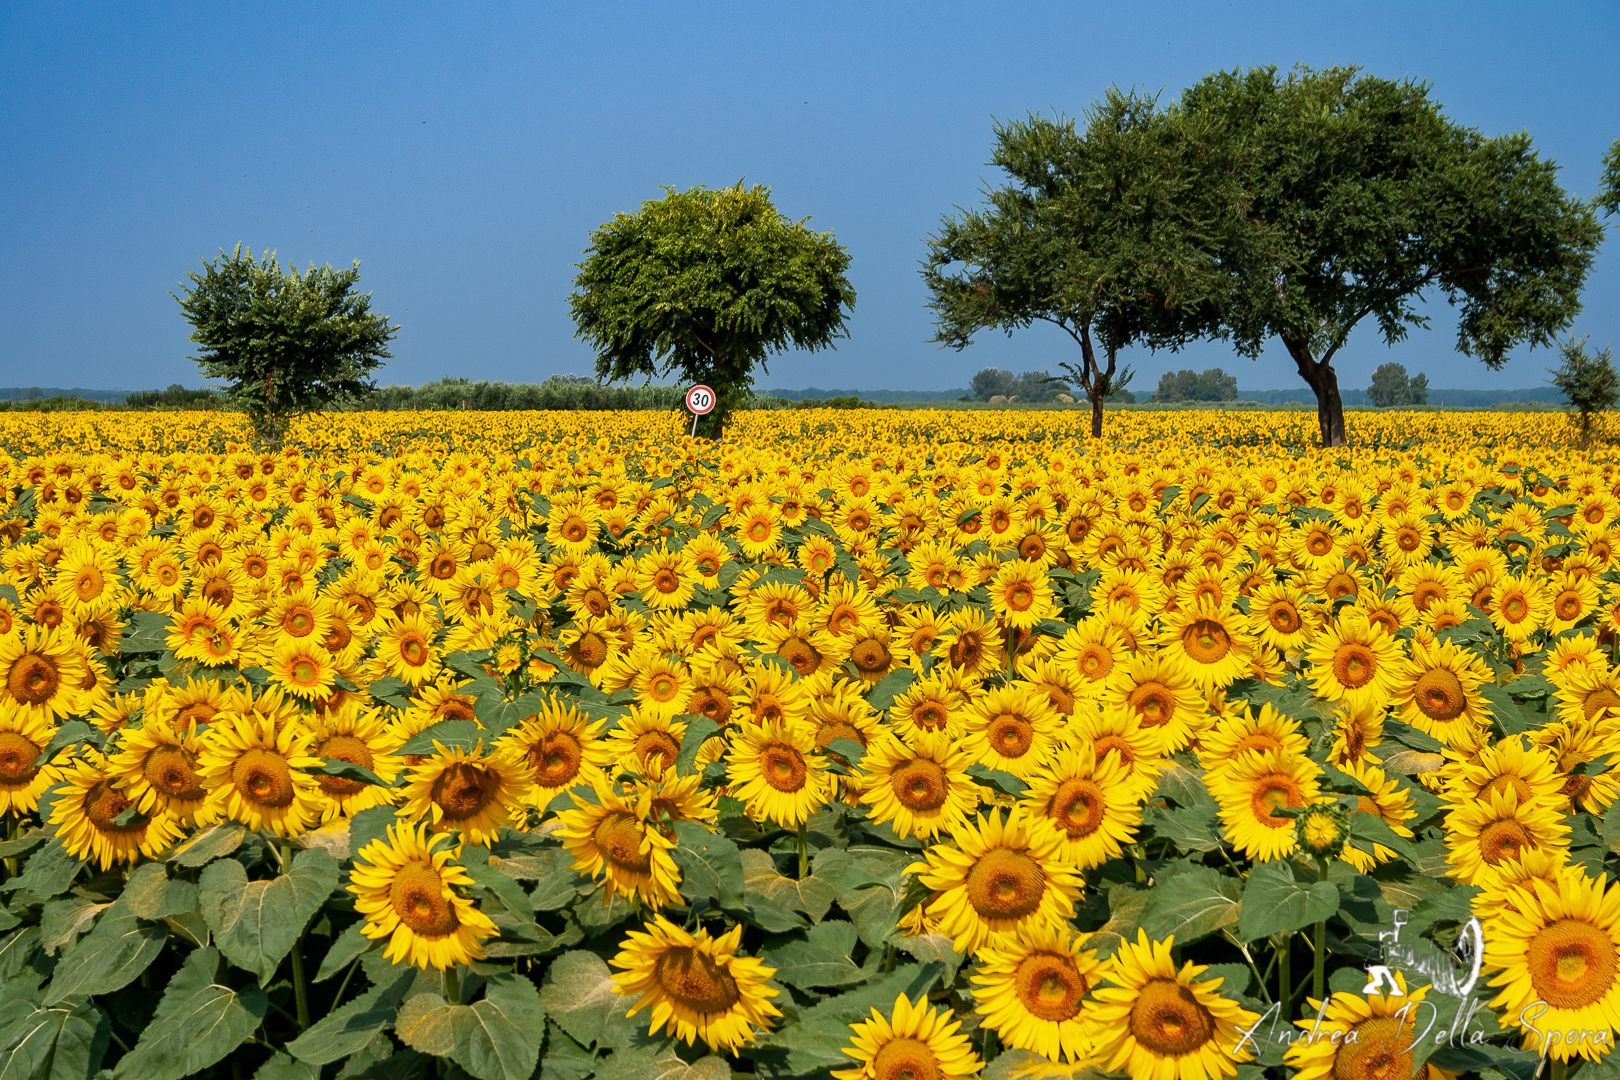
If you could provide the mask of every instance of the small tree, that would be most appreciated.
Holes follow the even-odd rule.
[[[192,357],[206,378],[226,382],[225,402],[248,412],[262,438],[278,445],[286,417],[317,410],[338,399],[368,393],[376,387],[367,376],[392,354],[386,348],[399,329],[384,315],[370,311],[371,295],[354,293],[360,264],[357,259],[347,271],[311,265],[302,275],[292,264],[283,272],[274,251],[266,251],[258,261],[238,243],[232,253],[204,263],[204,274],[188,273],[190,288],[181,283],[182,297],[171,292],[193,329],[189,339],[201,346],[201,355]]]
[[[1595,417],[1599,413],[1613,409],[1620,400],[1620,377],[1612,363],[1612,346],[1591,354],[1586,351],[1586,339],[1577,340],[1572,336],[1559,347],[1563,362],[1558,369],[1548,369],[1552,382],[1564,395],[1577,414],[1576,420],[1583,446],[1589,446]]]
[[[1231,401],[1236,399],[1237,385],[1235,376],[1227,374],[1219,367],[1204,370],[1201,374],[1188,369],[1163,374],[1153,399],[1157,402],[1213,401]]]
[[[1427,405],[1429,400],[1429,388],[1426,374],[1421,372],[1409,379],[1408,388],[1408,403],[1415,406]]]
[[[739,184],[719,190],[665,188],[665,198],[646,202],[635,214],[621,213],[594,232],[569,301],[579,337],[596,349],[596,374],[611,381],[679,373],[684,380],[708,384],[720,399],[710,421],[715,438],[721,435],[729,415],[752,386],[755,365],[764,370],[767,354],[792,347],[818,351],[847,333],[845,319],[855,304],[855,293],[846,275],[851,257],[830,233],[816,233],[778,213],[765,186],[746,188]]]
[[[1595,207],[1605,210],[1605,216],[1613,215],[1620,212],[1620,140],[1615,140],[1603,159],[1603,168],[1598,195],[1594,201]]]
[[[1209,177],[1196,183],[1192,174],[1214,170],[1214,159],[1185,153],[1180,114],[1160,115],[1152,98],[1111,90],[1086,115],[1083,133],[1072,119],[1036,117],[996,126],[995,164],[1010,177],[1008,185],[985,192],[987,206],[943,219],[940,231],[931,237],[923,271],[937,323],[936,343],[961,350],[982,330],[1013,332],[1043,321],[1064,330],[1079,348],[1079,362],[1058,365],[1092,403],[1092,436],[1102,435],[1103,403],[1125,388],[1132,372],[1118,364],[1119,351],[1135,343],[1174,350],[1190,339],[1215,331],[1222,305],[1214,295],[1227,278],[1207,248],[1211,222],[1223,220],[1232,194]]]
[[[1428,399],[1428,385],[1426,376],[1422,373],[1409,378],[1403,364],[1388,362],[1376,368],[1367,392],[1373,403],[1380,407],[1403,407],[1426,404]]]

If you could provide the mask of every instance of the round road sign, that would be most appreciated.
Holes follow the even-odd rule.
[[[690,387],[685,396],[685,402],[687,409],[696,416],[706,415],[715,409],[717,402],[717,396],[711,388],[705,385],[700,384]]]

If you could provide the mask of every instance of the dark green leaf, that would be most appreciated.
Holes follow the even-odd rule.
[[[669,853],[682,871],[681,894],[691,901],[706,898],[713,900],[723,909],[742,909],[744,888],[742,864],[736,844],[723,835],[711,832],[701,822],[679,821],[674,824],[678,844]]]
[[[312,980],[317,984],[337,975],[356,959],[375,948],[383,948],[386,939],[371,939],[364,936],[361,929],[367,924],[362,920],[350,925],[334,939]]]
[[[890,708],[896,698],[908,691],[915,681],[915,675],[910,668],[897,668],[882,677],[867,694],[868,701],[875,709],[882,710]]]
[[[170,856],[170,860],[183,867],[194,868],[231,854],[240,846],[247,833],[245,826],[235,822],[223,822],[203,829],[188,843]]]
[[[72,1007],[38,1008],[12,1027],[0,1056],[0,1080],[85,1080],[98,1072],[108,1044],[110,1025],[107,1015],[93,1003],[85,1002]]]
[[[323,849],[308,849],[296,853],[289,872],[268,881],[249,881],[241,864],[234,860],[219,860],[208,865],[200,876],[199,889],[202,912],[215,936],[215,944],[235,965],[257,974],[262,984],[268,984],[280,964],[298,940],[306,924],[339,883],[339,864]]]
[[[791,913],[794,917],[780,923],[768,924],[756,915],[756,919],[767,931],[778,932],[803,928],[809,923],[819,922],[826,914],[834,900],[836,889],[821,871],[820,854],[813,873],[805,879],[795,880],[779,873],[770,854],[753,848],[741,850],[744,884],[748,904],[753,908],[766,904],[777,911]]]
[[[432,755],[436,753],[435,742],[449,749],[460,749],[470,751],[484,736],[477,722],[473,720],[444,720],[431,725],[406,741],[397,753],[404,755]]]
[[[1242,908],[1238,921],[1239,936],[1247,941],[1308,926],[1331,917],[1339,908],[1338,890],[1325,880],[1303,885],[1297,882],[1292,864],[1279,858],[1252,868],[1242,894]]]
[[[167,875],[167,864],[155,862],[141,864],[132,874],[124,889],[122,899],[132,913],[144,919],[155,920],[200,911],[197,887],[193,882],[186,880],[170,880]]]
[[[581,1045],[588,1047],[600,1038],[604,1027],[615,1015],[627,1010],[627,999],[615,992],[613,976],[606,963],[594,953],[580,950],[565,953],[553,960],[547,970],[540,992],[540,998],[548,1016]]]
[[[1139,924],[1154,941],[1173,935],[1177,945],[1188,945],[1237,922],[1239,918],[1239,898],[1243,891],[1241,883],[1206,866],[1173,863],[1158,871],[1139,916]]]
[[[376,1035],[394,1022],[399,1005],[415,980],[415,969],[401,969],[388,985],[376,987],[326,1015],[287,1046],[288,1051],[300,1060],[317,1066],[342,1059],[363,1049]]]
[[[390,786],[370,769],[356,763],[334,758],[322,757],[320,766],[306,768],[301,771],[314,775],[323,775],[339,777],[364,784],[385,787]]]
[[[144,1030],[132,1051],[121,1059],[113,1072],[116,1080],[179,1080],[208,1068],[235,1050],[262,1022],[268,1005],[265,993],[254,986],[240,993],[213,981],[220,957],[214,948],[194,949],[165,989],[152,1023]]]
[[[720,727],[712,718],[699,715],[691,719],[684,734],[676,760],[676,775],[681,776],[690,776],[694,771],[695,759],[703,744],[716,735]]]
[[[870,974],[854,963],[852,954],[858,941],[858,933],[852,923],[829,919],[805,932],[788,936],[763,949],[759,955],[769,965],[777,969],[776,979],[801,989],[843,987],[866,981]]]
[[[167,938],[167,927],[143,920],[131,913],[126,903],[121,900],[109,908],[91,932],[65,953],[43,998],[43,1004],[54,1005],[71,998],[110,993],[132,982],[157,958]]]

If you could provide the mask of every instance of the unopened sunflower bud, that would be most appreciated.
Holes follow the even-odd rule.
[[[1335,803],[1319,803],[1304,808],[1297,817],[1295,822],[1296,838],[1300,849],[1313,856],[1325,859],[1339,855],[1349,838],[1349,820],[1344,810]]]

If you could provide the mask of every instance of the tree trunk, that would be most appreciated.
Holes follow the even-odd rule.
[[[1100,438],[1102,434],[1106,380],[1099,370],[1089,331],[1089,325],[1081,323],[1079,336],[1082,352],[1083,365],[1082,370],[1086,377],[1081,383],[1091,404],[1092,412],[1091,434],[1093,438]],[[1112,374],[1112,357],[1108,374]]]
[[[1348,445],[1337,375],[1332,366],[1330,357],[1317,361],[1311,355],[1308,342],[1299,339],[1283,338],[1284,342],[1301,375],[1316,395],[1318,406],[1319,435],[1322,447],[1342,447]]]
[[[1092,417],[1091,432],[1093,438],[1100,438],[1102,434],[1104,413],[1103,400],[1100,395],[1091,394]]]

